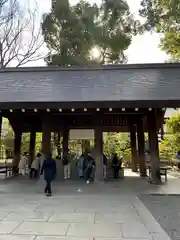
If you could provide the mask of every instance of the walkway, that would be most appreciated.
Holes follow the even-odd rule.
[[[45,197],[43,193],[43,181],[39,180],[38,182],[21,179],[0,181],[0,240],[57,240],[128,240],[169,240],[167,235],[142,203],[137,196],[141,194],[147,193],[147,191],[155,191],[160,187],[149,185],[145,180],[134,177],[121,181],[116,182],[112,181],[105,183],[98,183],[87,185],[81,182],[55,182],[53,188],[54,195],[50,198]]]

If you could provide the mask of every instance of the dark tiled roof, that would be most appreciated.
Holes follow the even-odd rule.
[[[122,101],[153,100],[180,100],[180,65],[176,64],[162,64],[156,65],[153,64],[149,65],[134,65],[108,66],[97,69],[92,68],[76,69],[47,68],[30,68],[8,69],[0,70],[0,102],[64,102],[97,101]]]

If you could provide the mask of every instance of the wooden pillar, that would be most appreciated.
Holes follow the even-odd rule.
[[[133,128],[131,128],[130,135],[131,152],[131,158],[132,166],[132,170],[133,172],[137,172],[137,153],[136,138],[136,130]]]
[[[50,122],[49,123],[48,119],[43,119],[42,128],[42,154],[46,155],[47,153],[51,152],[51,137]]]
[[[19,161],[20,161],[21,153],[21,143],[22,135],[22,131],[18,130],[19,131],[15,131],[14,145],[13,158],[13,172],[15,173],[18,167]]]
[[[57,159],[56,162],[56,167],[57,171],[56,175],[56,179],[61,180],[65,177],[63,177],[64,175],[64,171],[62,170],[64,170],[63,166],[62,162],[63,163],[61,158],[63,153],[63,149],[61,149],[61,147],[60,140],[62,135],[63,137],[63,132],[59,131],[54,133],[55,135],[55,142],[57,150],[58,155],[60,158],[61,159]]]
[[[28,163],[29,167],[30,167],[35,157],[35,153],[36,139],[36,132],[32,131],[30,134],[30,139],[29,152],[29,156]]]
[[[62,145],[64,146],[62,146],[63,150],[63,156],[67,155],[68,154],[68,150],[69,146],[68,147],[69,137],[69,129],[66,127],[65,126],[62,132],[63,137],[63,141]]]
[[[163,123],[161,126],[161,140],[164,140],[164,120]]]
[[[96,164],[95,178],[100,181],[104,180],[103,179],[103,133],[100,127],[98,129],[97,127],[94,131],[95,145],[94,152]]]
[[[160,170],[160,165],[159,150],[157,129],[156,122],[156,114],[154,109],[153,111],[149,113],[147,118],[148,126],[148,131],[149,145],[150,157],[151,175],[151,183],[155,183],[156,184],[160,182],[161,181]]]
[[[140,171],[140,176],[144,177],[147,176],[146,166],[145,157],[145,141],[143,125],[143,121],[142,119],[138,122],[137,126],[137,130],[138,142],[138,159]]]

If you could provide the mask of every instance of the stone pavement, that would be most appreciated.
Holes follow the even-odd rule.
[[[87,185],[82,182],[55,182],[53,185],[53,196],[49,198],[43,195],[43,181],[32,181],[24,179],[20,179],[0,181],[0,240],[59,240],[144,240],[171,240],[153,217],[137,196],[141,193],[145,193],[149,191],[157,190],[157,186],[149,185],[145,179],[135,178],[120,181],[101,183],[97,182],[93,184]]]

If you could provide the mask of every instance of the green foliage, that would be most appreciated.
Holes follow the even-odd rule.
[[[22,136],[21,148],[21,152],[29,152],[29,146],[30,138],[30,134],[28,133],[24,133]]]
[[[173,160],[171,159],[175,158],[175,156],[177,152],[177,147],[175,137],[174,139],[173,135],[168,135],[170,136],[166,136],[162,142],[161,142],[159,147],[160,153],[163,158],[164,159]]]
[[[124,156],[125,158],[129,158],[130,156],[130,145],[129,138],[127,133],[108,133],[104,134],[104,153],[109,157],[111,157],[114,152],[115,154],[115,152],[120,156]]]
[[[124,52],[129,46],[131,44],[132,34],[135,34],[135,27],[136,23],[133,18],[129,10],[129,7],[126,1],[122,0],[103,0],[100,9],[100,13],[99,18],[97,22],[98,34],[96,40],[96,45],[100,52],[100,60],[101,64],[105,64],[109,63],[114,64],[123,63],[127,60]]]
[[[93,40],[92,32],[95,31],[95,20],[97,13],[98,9],[96,5],[92,5],[87,2],[83,1],[78,2],[75,6],[71,6],[68,0],[58,1],[54,1],[53,7],[50,14],[44,16],[42,27],[42,29],[45,41],[52,55],[50,58],[46,59],[48,64],[63,66],[67,66],[84,64],[88,63],[89,59],[89,52],[92,48],[94,39]]]
[[[137,21],[134,21],[133,17],[130,13],[128,3],[124,0],[103,0],[99,7],[95,4],[91,4],[84,0],[80,0],[76,5],[70,5],[69,0],[58,1],[60,0],[54,0],[52,6],[51,13],[44,15],[43,19],[42,28],[44,39],[50,52],[50,54],[46,61],[49,65],[69,66],[76,65],[97,64],[116,63],[125,62],[126,58],[123,52],[130,46],[132,34],[135,34],[136,30]],[[96,47],[99,51],[100,55],[98,59],[92,56],[92,50]]]
[[[169,133],[161,143],[160,146],[160,153],[166,158],[171,160],[174,158],[175,158],[177,151],[179,151],[180,149],[180,115],[176,115],[172,117],[167,121],[166,125]]]
[[[42,138],[42,133],[36,133],[36,153],[41,152],[41,148]]]
[[[173,61],[180,61],[180,6],[180,1],[178,0],[142,0],[141,3],[140,15],[146,19],[145,23],[144,24],[144,29],[149,31],[154,30],[162,35],[161,42],[160,47],[161,45],[161,49],[171,56]]]
[[[8,119],[3,118],[2,127],[2,138],[1,149],[1,153],[2,151],[4,152],[8,150],[8,151],[13,152],[14,144],[14,133],[12,128],[10,124],[9,123]],[[25,133],[22,135],[22,139],[21,152],[27,152],[29,151],[30,135],[29,133]],[[41,150],[41,145],[42,137],[42,133],[36,133],[36,152],[42,151]]]
[[[2,137],[2,142],[6,150],[11,150],[11,151],[13,150],[14,142],[14,133],[12,128],[10,124],[8,123],[7,127],[6,128],[6,132]]]
[[[171,132],[173,134],[179,134],[180,132],[180,115],[178,115],[180,114],[176,115],[170,118],[167,122],[167,127],[170,133]]]

